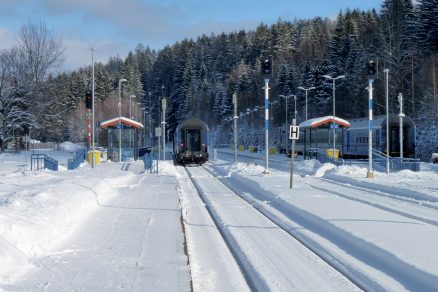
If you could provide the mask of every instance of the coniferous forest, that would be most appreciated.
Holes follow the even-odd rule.
[[[186,39],[158,50],[140,44],[123,59],[117,56],[110,58],[106,64],[95,64],[96,121],[117,117],[118,87],[119,79],[124,78],[122,94],[124,115],[129,116],[129,99],[131,95],[131,116],[145,123],[147,132],[160,124],[160,100],[164,95],[168,102],[166,120],[170,139],[177,124],[188,117],[197,117],[207,122],[211,131],[216,134],[216,143],[231,143],[232,94],[236,92],[238,100],[239,125],[243,130],[238,142],[247,145],[263,145],[263,111],[257,109],[264,105],[264,78],[260,69],[262,56],[272,59],[272,71],[270,77],[270,96],[272,115],[272,144],[278,138],[280,129],[286,122],[286,101],[289,123],[294,115],[294,98],[285,99],[280,96],[296,95],[297,123],[305,121],[305,92],[297,87],[316,87],[308,92],[308,119],[332,114],[332,82],[322,75],[347,76],[336,82],[336,116],[349,119],[368,116],[367,63],[373,59],[377,66],[377,75],[374,82],[374,115],[385,114],[385,69],[389,69],[389,111],[398,114],[397,96],[402,92],[404,100],[404,113],[413,118],[417,126],[418,157],[427,160],[438,145],[438,0],[384,0],[379,11],[341,10],[335,20],[318,17],[311,19],[280,19],[272,25],[260,24],[253,30],[199,36],[196,40]],[[36,23],[26,22],[17,36],[18,46],[0,52],[0,142],[3,149],[8,140],[27,134],[37,140],[86,142],[86,115],[84,100],[86,92],[91,90],[91,65],[74,71],[57,74],[52,73],[63,61],[63,44],[42,22]]]

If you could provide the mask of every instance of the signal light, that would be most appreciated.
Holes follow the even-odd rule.
[[[270,75],[271,71],[271,63],[269,59],[265,58],[262,62],[262,66],[261,70],[262,68],[262,73],[265,75]]]
[[[86,109],[92,109],[92,95],[90,91],[87,91],[85,97],[85,103]]]
[[[370,77],[374,77],[376,74],[376,65],[374,61],[369,61],[368,64],[367,68],[368,70],[368,76]]]

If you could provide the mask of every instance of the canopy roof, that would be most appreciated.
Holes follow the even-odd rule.
[[[326,124],[333,124],[333,122],[338,125],[342,127],[346,127],[346,128],[350,127],[350,123],[346,120],[342,119],[338,117],[330,116],[323,116],[325,117],[320,117],[308,120],[303,122],[299,124],[299,127],[304,129],[307,128],[314,128],[319,127]]]
[[[206,131],[209,131],[209,129],[206,123],[203,121],[197,118],[189,118],[179,123],[176,129],[178,131],[182,128],[201,128]]]
[[[100,127],[104,129],[110,127],[115,127],[120,124],[136,128],[142,128],[144,127],[142,123],[141,123],[125,117],[118,117],[102,122],[100,126]]]

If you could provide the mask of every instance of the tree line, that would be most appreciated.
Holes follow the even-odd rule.
[[[273,68],[270,78],[270,99],[279,102],[272,105],[273,127],[281,127],[285,122],[286,100],[279,95],[297,95],[297,118],[300,123],[305,117],[305,93],[297,87],[316,87],[308,95],[308,118],[332,114],[332,83],[322,75],[347,76],[336,83],[336,115],[348,119],[365,117],[368,112],[366,63],[373,59],[377,65],[377,75],[374,82],[375,114],[385,113],[385,69],[389,69],[389,111],[398,113],[397,95],[403,93],[405,114],[413,118],[417,125],[420,155],[426,157],[438,143],[437,125],[438,115],[437,67],[438,41],[438,0],[421,0],[414,3],[410,0],[384,0],[379,11],[373,10],[363,11],[359,9],[340,11],[335,20],[318,17],[305,20],[279,20],[272,25],[260,24],[253,30],[199,36],[196,40],[185,39],[156,51],[140,44],[123,59],[114,55],[106,64],[96,64],[96,95],[102,106],[101,117],[110,116],[114,109],[108,106],[117,95],[118,79],[125,78],[129,81],[123,84],[124,101],[131,94],[135,95],[157,125],[160,119],[159,113],[160,99],[164,95],[168,101],[167,123],[170,130],[187,117],[197,117],[207,122],[212,130],[225,129],[228,117],[232,115],[232,94],[237,93],[239,106],[237,111],[244,113],[264,104],[264,83],[260,68],[261,57],[270,57]],[[1,96],[0,139],[5,141],[14,134],[34,131],[33,136],[40,139],[82,141],[86,138],[83,129],[84,116],[83,101],[86,91],[91,89],[91,69],[89,65],[73,72],[51,75],[50,70],[62,57],[62,45],[53,35],[43,39],[52,42],[44,47],[48,53],[36,58],[31,55],[41,52],[25,44],[26,34],[21,30],[19,46],[2,52],[0,57],[1,81],[0,92]],[[241,137],[246,144],[249,139],[261,139],[253,128],[262,127],[260,113],[254,112],[248,116],[243,127],[248,127],[247,137]],[[288,99],[288,121],[292,119],[295,110],[293,99]],[[22,27],[36,27],[38,31],[48,31],[41,23],[36,25],[28,23]],[[221,130],[221,141],[227,141],[229,132]]]

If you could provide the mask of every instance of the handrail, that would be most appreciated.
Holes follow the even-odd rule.
[[[86,149],[79,149],[81,150],[77,151],[72,159],[68,159],[68,170],[72,170],[77,168],[78,167],[84,162],[86,153]]]
[[[49,156],[45,154],[31,154],[31,171],[35,170],[47,169],[54,171],[58,171],[58,165],[59,165],[58,161]],[[36,169],[35,168],[35,163],[36,165]]]
[[[319,161],[322,163],[331,163],[339,166],[344,164],[343,159],[340,159],[331,157],[326,153],[320,149],[318,148],[309,148],[308,151],[311,157],[312,157],[312,155]]]

